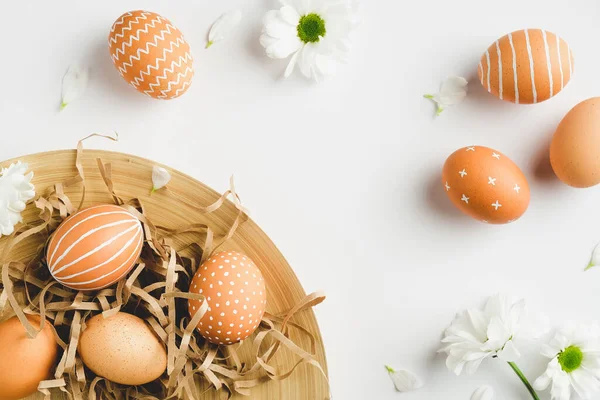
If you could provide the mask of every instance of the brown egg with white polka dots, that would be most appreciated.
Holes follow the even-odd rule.
[[[222,345],[230,345],[241,341],[251,336],[260,324],[266,308],[266,293],[265,282],[260,271],[248,256],[234,251],[223,251],[213,255],[201,265],[191,281],[190,292],[205,295],[208,305],[208,310],[199,323],[197,329],[202,336],[211,343]],[[194,315],[201,305],[201,301],[189,300],[188,304],[190,316]]]
[[[520,168],[511,160],[499,151],[484,146],[469,146],[458,150],[448,157],[443,168],[442,179],[443,190],[456,207],[466,214],[482,222],[493,224],[505,224],[514,221],[522,216],[528,207],[530,199],[530,191],[528,183]]]

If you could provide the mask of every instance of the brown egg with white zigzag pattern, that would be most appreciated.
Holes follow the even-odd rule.
[[[502,100],[508,101],[519,104],[532,104],[545,101],[557,94],[566,86],[572,77],[574,66],[573,54],[568,43],[554,33],[539,29],[525,29],[510,33],[494,42],[483,55],[478,66],[478,76],[481,83],[486,90]]]
[[[194,74],[193,63],[190,47],[179,30],[167,19],[158,14],[148,11],[136,10],[121,15],[113,25],[109,35],[109,49],[113,63],[123,78],[138,91],[156,99],[172,99],[180,96],[189,89]]]
[[[133,268],[139,257],[143,246],[144,236],[141,222],[133,215],[121,207],[114,205],[102,205],[84,209],[65,219],[53,234],[46,251],[46,258],[49,271],[56,280],[65,286],[78,290],[96,290],[104,288],[118,282]]]

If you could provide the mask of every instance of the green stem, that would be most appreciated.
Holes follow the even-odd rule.
[[[508,363],[513,370],[521,380],[526,387],[529,392],[534,400],[540,400],[539,396],[537,394],[532,386],[521,370],[519,368],[514,362],[508,362]]]

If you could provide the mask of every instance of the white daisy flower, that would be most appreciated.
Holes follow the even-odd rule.
[[[314,79],[318,81],[324,77],[334,73],[338,63],[347,61],[350,48],[350,41],[349,34],[358,24],[356,17],[358,9],[358,5],[355,0],[280,0],[282,7],[278,10],[271,10],[264,16],[262,34],[260,38],[260,42],[270,58],[281,59],[291,56],[290,61],[285,71],[284,77],[289,77],[297,64],[301,72],[305,77]]]
[[[0,236],[13,234],[14,226],[22,221],[21,213],[26,207],[27,202],[35,197],[35,189],[31,181],[33,177],[33,172],[27,173],[28,163],[17,162],[4,169],[0,173]]]
[[[544,348],[542,354],[551,359],[545,372],[534,383],[534,387],[538,390],[544,390],[550,386],[551,400],[570,400],[573,392],[583,399],[589,399],[600,391],[600,328],[599,324],[574,326],[570,325],[559,330]]]

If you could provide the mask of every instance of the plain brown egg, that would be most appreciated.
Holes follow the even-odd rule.
[[[0,400],[7,400],[20,399],[35,393],[40,382],[51,377],[57,354],[57,345],[54,335],[54,329],[50,323],[46,323],[43,331],[38,334],[35,339],[29,338],[25,329],[17,317],[13,317],[0,324]],[[40,325],[40,317],[26,315],[28,319],[37,330]]]
[[[550,162],[555,173],[560,180],[568,185],[579,188],[587,188],[600,183],[600,96],[583,101],[570,110],[560,123],[553,137],[550,148]]]
[[[138,317],[124,312],[120,312],[111,317],[105,318],[100,314],[93,317],[86,323],[87,327],[81,334],[78,350],[84,364],[96,374],[113,382],[128,385],[142,385],[157,379],[165,372],[167,365],[167,354],[165,348],[145,321]]]

